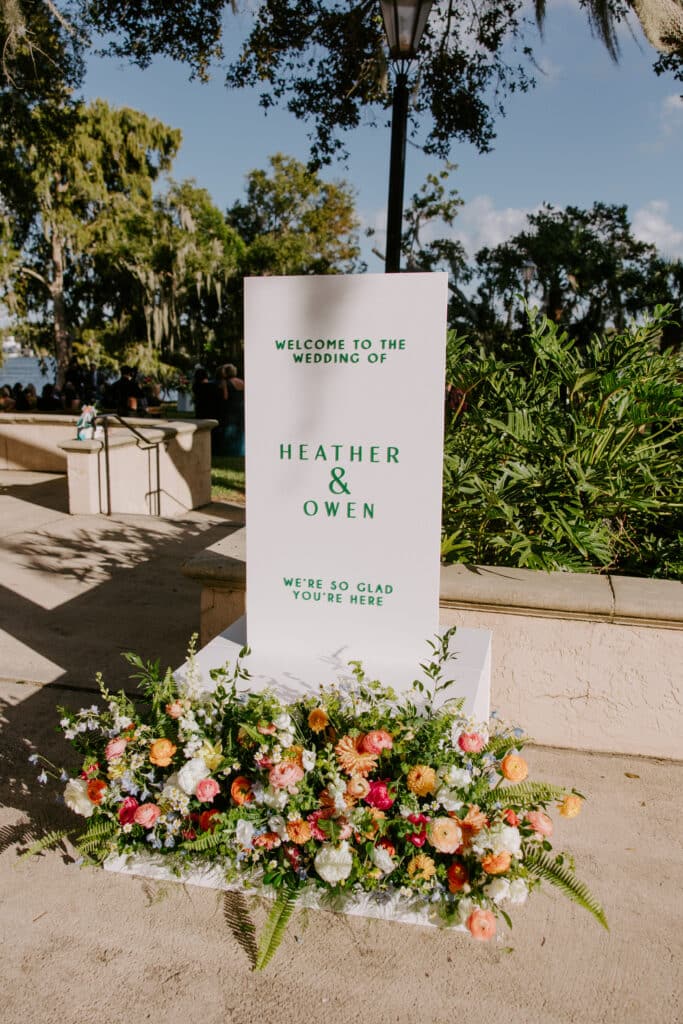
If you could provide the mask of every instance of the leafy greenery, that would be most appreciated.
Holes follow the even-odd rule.
[[[636,575],[680,577],[683,572],[683,459],[683,387],[680,355],[670,349],[659,351],[658,342],[670,310],[663,308],[649,321],[578,344],[549,319],[531,312],[525,352],[507,359],[490,354],[461,335],[450,334],[448,346],[448,378],[459,390],[460,402],[448,415],[444,462],[443,555],[446,560],[544,569],[599,570]]]
[[[299,890],[297,886],[291,885],[279,890],[263,931],[260,937],[254,969],[259,970],[265,969],[276,952],[281,942],[288,923],[296,904]]]
[[[590,912],[607,931],[609,929],[604,910],[585,885],[576,878],[573,873],[565,864],[565,860],[561,854],[553,858],[541,850],[535,849],[528,853],[525,860],[526,866],[530,873],[556,886],[574,902]]]

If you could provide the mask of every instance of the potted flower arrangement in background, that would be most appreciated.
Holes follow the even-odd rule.
[[[271,691],[249,692],[245,649],[234,666],[215,671],[212,691],[202,688],[191,666],[184,683],[128,654],[145,701],[133,701],[124,693],[111,694],[100,679],[103,704],[62,714],[61,728],[82,756],[81,771],[65,780],[64,800],[83,820],[83,827],[69,834],[86,863],[100,863],[111,857],[154,859],[182,878],[199,866],[212,865],[228,884],[270,893],[276,897],[259,945],[255,968],[264,968],[276,950],[296,902],[336,909],[389,907],[393,913],[468,932],[476,940],[491,940],[501,919],[510,925],[509,908],[524,901],[543,880],[556,886],[607,927],[603,909],[574,874],[570,857],[552,854],[551,804],[567,819],[579,814],[584,797],[572,789],[529,779],[521,731],[478,724],[462,716],[462,701],[447,697],[452,681],[442,679],[451,632],[431,644],[432,654],[410,692],[399,695],[379,682],[367,679],[360,663],[352,661],[350,678],[288,703]],[[33,845],[28,854],[62,841],[68,833],[55,832]]]

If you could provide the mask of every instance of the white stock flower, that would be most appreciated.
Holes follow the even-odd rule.
[[[331,885],[344,880],[350,875],[353,865],[353,857],[347,841],[343,841],[339,846],[325,845],[317,853],[314,860],[314,866],[317,873],[324,881]]]
[[[282,811],[285,807],[289,799],[289,795],[285,789],[276,789],[271,786],[269,786],[264,789],[262,796],[262,802],[271,809],[278,811]]]
[[[83,779],[70,779],[67,784],[64,791],[64,800],[67,806],[76,813],[87,818],[93,814],[94,809],[94,805],[87,795],[87,781]]]
[[[285,712],[283,712],[272,721],[278,731],[285,731],[290,732],[292,724],[292,718]]]
[[[337,813],[344,813],[347,809],[346,798],[346,783],[340,777],[336,777],[328,784],[327,788],[329,795],[334,800],[334,808]]]
[[[178,773],[178,784],[183,791],[190,796],[195,795],[197,786],[200,781],[206,778],[211,774],[202,758],[197,757],[190,760],[185,763]]]
[[[244,819],[240,819],[237,824],[236,829],[236,840],[242,848],[249,849],[252,847],[255,828],[252,822]]]
[[[133,724],[131,719],[126,716],[116,715],[113,722],[113,726],[116,731],[121,732],[125,730]]]
[[[376,867],[386,875],[390,874],[394,870],[395,864],[390,854],[384,847],[378,846],[373,846],[371,853],[371,858]]]
[[[438,774],[443,780],[445,784],[452,788],[466,788],[471,783],[471,776],[469,772],[462,768],[453,765],[447,766],[439,770]]]
[[[484,887],[484,892],[488,899],[492,900],[497,905],[509,897],[511,885],[507,879],[501,878],[495,878],[489,884]]]
[[[312,771],[316,763],[317,757],[315,750],[304,749],[302,756],[302,765],[305,772]]]
[[[281,745],[284,749],[288,749],[293,745],[295,737],[293,732],[289,731],[279,731],[278,734],[278,740]]]
[[[527,901],[528,893],[528,888],[526,883],[523,879],[519,878],[514,880],[510,883],[509,898],[510,902],[514,904],[521,904]]]

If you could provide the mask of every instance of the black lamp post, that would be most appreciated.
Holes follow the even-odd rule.
[[[408,82],[408,62],[414,59],[425,28],[433,0],[380,0],[386,35],[391,59],[396,62],[396,70],[392,104],[392,123],[385,268],[386,273],[399,272],[402,229],[408,106],[409,95]]]

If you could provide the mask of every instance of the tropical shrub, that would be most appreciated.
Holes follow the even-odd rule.
[[[447,412],[445,445],[442,554],[445,560],[550,570],[603,571],[633,575],[681,578],[683,567],[683,378],[681,353],[659,349],[659,338],[672,310],[661,306],[647,322],[591,340],[580,348],[549,319],[531,311],[524,351],[515,359],[488,354],[467,338],[451,333],[448,344],[447,378],[458,398]]]

